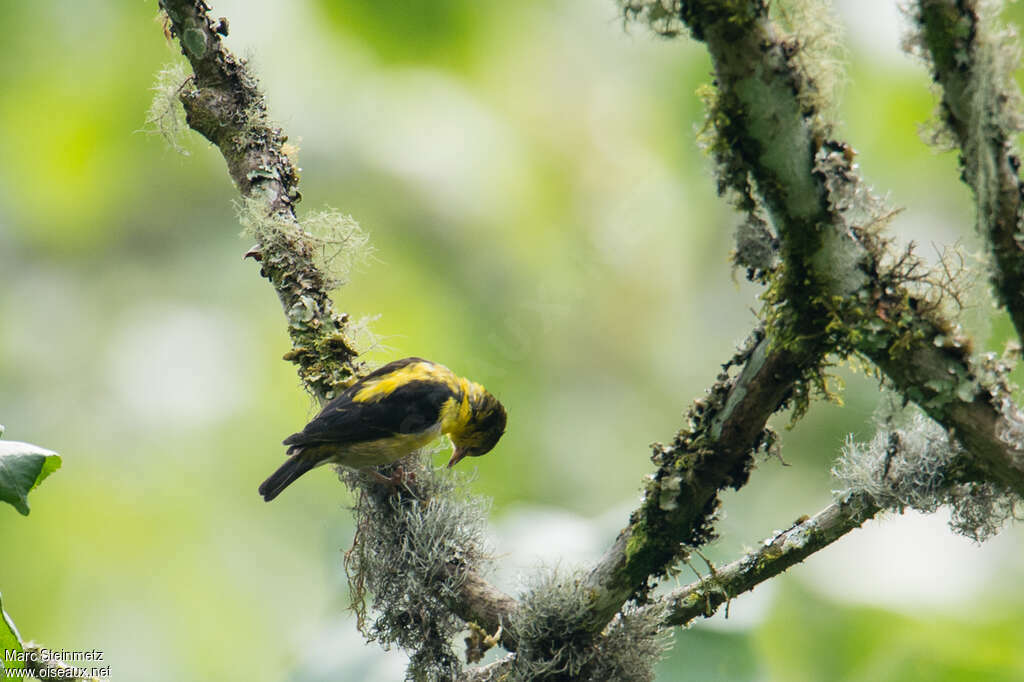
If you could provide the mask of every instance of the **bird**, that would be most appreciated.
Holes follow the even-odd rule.
[[[446,434],[455,448],[447,466],[452,467],[466,456],[482,456],[493,449],[505,431],[507,414],[500,401],[479,384],[457,375],[445,366],[417,357],[408,357],[385,365],[354,383],[333,399],[300,431],[283,440],[289,458],[259,486],[258,493],[269,503],[289,485],[309,470],[329,462],[359,469],[392,463]]]

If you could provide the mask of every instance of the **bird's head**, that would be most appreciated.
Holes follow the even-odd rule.
[[[447,466],[452,467],[464,457],[484,455],[493,449],[505,431],[507,416],[503,405],[491,394],[478,384],[466,381],[467,385],[464,399],[468,402],[469,408],[466,418],[460,420],[449,433],[454,446],[454,452]]]

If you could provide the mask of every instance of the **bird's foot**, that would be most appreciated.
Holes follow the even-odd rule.
[[[415,473],[406,471],[403,466],[399,464],[395,468],[389,477],[372,468],[368,468],[367,471],[376,482],[392,489],[392,494],[397,494],[400,487],[404,487],[409,491],[409,484],[415,482],[416,478]]]

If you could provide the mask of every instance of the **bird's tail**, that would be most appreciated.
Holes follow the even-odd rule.
[[[322,462],[315,457],[303,456],[304,452],[300,450],[288,458],[277,470],[260,485],[258,491],[263,497],[266,502],[273,500],[289,485],[302,475]]]

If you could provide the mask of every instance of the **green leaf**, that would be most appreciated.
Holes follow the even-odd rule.
[[[3,608],[2,595],[0,595],[0,670],[24,669],[24,662],[19,660],[11,660],[19,657],[11,654],[19,654],[23,652],[20,635],[9,616]]]
[[[14,441],[0,441],[0,501],[7,502],[13,506],[23,515],[28,515],[29,509],[27,498],[28,493],[38,486],[43,480],[60,467],[61,458],[54,452],[31,444]]]

